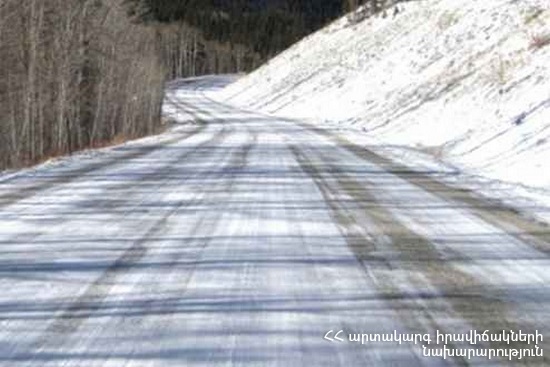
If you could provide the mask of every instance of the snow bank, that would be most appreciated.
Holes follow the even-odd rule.
[[[364,131],[371,144],[400,145],[426,153],[471,174],[546,190],[550,188],[550,30],[550,3],[546,0],[429,0],[403,3],[383,14],[357,22],[349,15],[294,46],[257,71],[226,88],[217,96],[237,105],[287,116],[311,119],[315,123],[329,122]]]

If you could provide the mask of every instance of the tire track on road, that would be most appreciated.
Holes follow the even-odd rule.
[[[353,143],[341,136],[333,134],[321,128],[310,126],[300,122],[292,121],[309,131],[327,138],[335,143],[340,147],[352,153],[357,157],[367,162],[376,164],[385,170],[430,193],[442,199],[463,204],[472,213],[484,221],[498,227],[508,234],[546,254],[550,255],[550,226],[546,223],[524,217],[516,210],[489,198],[476,196],[471,190],[452,187],[430,176],[429,174],[417,171],[409,167],[382,156],[364,147]]]
[[[34,354],[39,353],[44,347],[53,342],[57,344],[62,343],[79,328],[82,323],[101,308],[101,304],[108,296],[111,290],[116,284],[116,280],[146,256],[148,250],[145,245],[150,238],[154,238],[164,229],[167,222],[181,207],[186,205],[187,201],[182,200],[165,215],[150,226],[144,234],[124,251],[102,273],[95,281],[87,286],[86,290],[57,315],[53,321],[31,345],[24,349],[33,352],[17,353],[9,359],[22,360],[32,360]],[[190,159],[196,154],[203,154],[202,148],[220,143],[228,137],[228,131],[224,128],[216,134],[202,143],[179,155],[163,166],[144,175],[139,181],[145,181],[151,178],[161,182],[161,186],[175,180],[172,171],[174,164],[184,159]],[[128,202],[132,202],[134,192],[139,192],[140,184],[134,184],[124,196]],[[124,218],[131,214],[130,210],[124,214]],[[127,185],[126,181],[118,185]],[[188,176],[184,181],[193,178]],[[215,155],[215,150],[209,153]],[[199,173],[192,175],[196,177]]]
[[[32,352],[15,358],[21,360],[31,360],[41,352],[45,347],[50,348],[52,341],[57,346],[64,345],[83,323],[102,307],[102,302],[108,297],[111,290],[117,283],[118,278],[122,276],[130,269],[144,259],[148,252],[146,244],[150,238],[156,238],[168,228],[167,224],[173,216],[185,206],[207,205],[210,200],[201,196],[188,201],[181,201],[165,215],[151,226],[144,235],[122,254],[98,279],[88,286],[85,292],[80,296],[53,321],[42,334],[41,338],[33,344],[30,350],[40,352]],[[216,169],[206,167],[204,172],[200,171],[182,181],[181,184],[195,177],[200,177],[206,181],[216,179],[215,188],[230,193],[235,180],[246,165],[248,155],[256,141],[255,135],[249,132],[250,140],[241,146],[233,148],[231,153],[225,155],[227,162]],[[175,160],[174,163],[183,158],[191,158],[203,145],[219,144],[232,133],[224,127],[220,134],[198,146],[192,151]],[[179,282],[178,290],[184,293],[196,267],[196,266],[186,272],[184,279]],[[174,181],[170,178],[173,164],[169,164],[159,172],[154,172],[147,176],[167,175],[167,181]],[[222,213],[217,210],[213,221],[208,221],[208,227],[214,230],[217,222],[221,219]],[[201,217],[191,232],[204,231],[205,218]],[[210,238],[202,239],[196,257],[198,258],[210,242]],[[167,266],[176,266],[183,255],[183,253],[178,256],[172,256]],[[154,301],[149,307],[155,307]]]
[[[331,210],[332,215],[348,245],[379,291],[382,298],[387,300],[390,307],[396,311],[404,325],[414,333],[432,333],[436,330],[452,333],[457,330],[446,330],[448,326],[441,324],[440,319],[462,319],[477,330],[490,330],[497,333],[503,330],[536,330],[537,326],[524,322],[518,324],[509,311],[510,304],[496,294],[495,290],[480,282],[472,276],[458,269],[444,259],[431,242],[402,224],[394,215],[378,203],[376,199],[368,189],[321,152],[309,147],[311,157],[297,146],[292,146],[291,150],[302,169],[308,173],[317,186]],[[346,206],[350,201],[341,201],[343,195],[351,198],[357,202],[369,202],[368,209]],[[407,283],[403,284],[403,276],[395,276],[395,271],[406,272]],[[497,348],[511,348],[506,343],[496,343],[490,346]],[[518,343],[511,347],[528,348],[528,344]],[[460,360],[460,365],[469,365],[468,360]],[[410,312],[421,313],[412,317]],[[313,154],[318,160],[312,160]],[[327,169],[319,168],[320,164]]]

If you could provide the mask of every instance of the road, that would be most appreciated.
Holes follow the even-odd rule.
[[[403,366],[500,365],[505,361],[461,358],[425,358],[421,343],[368,342],[364,345],[350,341],[349,334],[427,334],[508,329],[542,333],[550,339],[550,230],[466,190],[453,189],[436,180],[444,173],[412,170],[347,141],[336,132],[295,121],[242,110],[210,99],[207,93],[215,78],[172,83],[166,98],[174,113],[192,114],[196,120],[158,138],[121,146],[98,154],[38,168],[0,182],[0,366]],[[344,342],[325,340],[328,330],[343,331]],[[549,365],[548,356],[519,361],[536,365]],[[494,342],[483,344],[483,348],[516,347]],[[464,343],[453,342],[451,348],[475,348]]]

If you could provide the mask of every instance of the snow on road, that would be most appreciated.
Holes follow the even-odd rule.
[[[486,360],[435,359],[423,357],[421,345],[376,342],[368,344],[330,342],[322,338],[329,329],[349,333],[430,333],[511,329],[550,334],[549,301],[549,229],[493,204],[473,197],[469,191],[452,189],[436,180],[438,172],[412,170],[355,145],[331,129],[315,129],[299,120],[277,118],[242,110],[210,99],[211,92],[228,81],[221,78],[203,78],[171,84],[165,110],[180,124],[166,134],[105,151],[89,157],[81,156],[13,175],[0,184],[0,366],[386,366],[405,366],[487,364]],[[547,357],[530,359],[535,366],[548,364]],[[183,123],[193,118],[196,124]]]

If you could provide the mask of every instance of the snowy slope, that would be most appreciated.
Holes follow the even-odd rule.
[[[346,17],[304,40],[270,62],[262,68],[225,89],[219,97],[240,106],[288,116],[311,119],[312,123],[337,123],[341,128],[361,130],[369,144],[400,145],[432,156],[470,174],[547,191],[550,187],[550,17],[550,2],[546,0],[513,1],[509,0],[430,0],[403,3],[381,15],[358,22]]]

